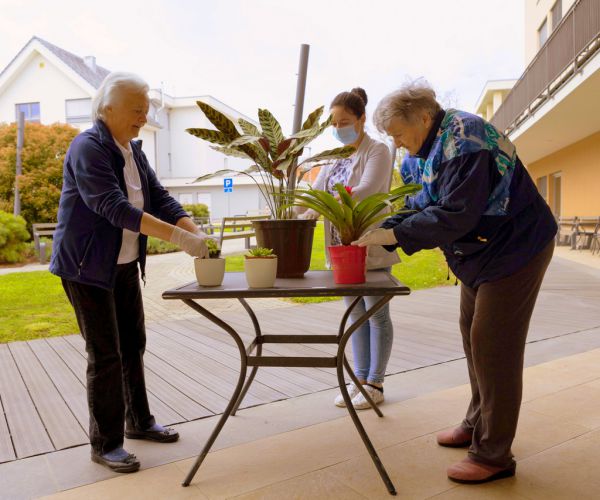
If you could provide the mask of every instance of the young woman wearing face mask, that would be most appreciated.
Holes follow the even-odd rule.
[[[334,137],[343,144],[355,146],[356,150],[349,158],[337,160],[335,163],[322,167],[312,188],[328,191],[335,195],[334,185],[338,183],[352,187],[352,196],[359,200],[374,193],[388,192],[390,188],[392,169],[392,160],[388,146],[370,137],[365,130],[367,95],[363,88],[355,88],[348,92],[342,92],[335,97],[330,105],[333,133]],[[388,303],[352,335],[352,343],[355,375],[376,404],[381,404],[384,399],[383,387],[384,377],[392,346],[393,332]],[[370,247],[367,258],[367,269],[389,269],[400,260],[396,253],[388,253],[381,247]],[[367,409],[369,404],[354,383],[347,387],[355,409]],[[355,321],[380,298],[378,297],[364,297],[351,313],[351,320]],[[341,244],[337,231],[325,220],[325,246]],[[299,218],[318,218],[318,214],[310,209],[299,214]],[[340,393],[335,400],[335,405],[342,407],[346,405]],[[350,304],[353,298],[345,298],[346,304]]]

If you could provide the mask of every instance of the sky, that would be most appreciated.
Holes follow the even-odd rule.
[[[119,70],[139,73],[154,89],[163,85],[168,94],[184,96],[209,94],[254,119],[258,108],[268,108],[280,120],[286,133],[291,133],[300,46],[304,43],[310,45],[304,116],[320,105],[328,105],[339,92],[361,85],[369,96],[368,123],[379,99],[409,79],[423,77],[433,86],[441,100],[468,111],[474,111],[475,104],[487,80],[519,77],[524,68],[524,0],[294,0],[119,0],[86,1],[64,0],[0,0],[0,68],[4,68],[33,35],[81,56],[94,54],[98,64],[114,71]]]

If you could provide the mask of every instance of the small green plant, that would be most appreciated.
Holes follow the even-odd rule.
[[[257,247],[249,250],[247,254],[244,256],[247,258],[273,258],[277,256],[273,254],[273,250],[271,249],[261,247]]]
[[[392,215],[389,208],[394,206],[394,213],[403,213],[405,196],[415,195],[422,187],[416,184],[409,184],[394,188],[388,193],[375,193],[359,201],[352,197],[352,188],[339,183],[334,186],[338,194],[339,200],[328,192],[314,189],[296,190],[294,205],[314,210],[329,220],[339,233],[342,245],[350,245],[352,241],[358,240],[363,233],[382,220]]]
[[[210,238],[206,240],[206,244],[208,248],[209,254],[209,258],[219,258],[220,256],[221,251],[217,243],[214,239]]]

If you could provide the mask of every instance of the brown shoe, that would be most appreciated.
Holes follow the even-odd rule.
[[[457,448],[470,446],[472,439],[472,431],[468,431],[460,426],[459,427],[452,429],[447,430],[442,432],[437,435],[437,443],[441,446]]]
[[[466,484],[477,484],[514,476],[516,469],[516,464],[512,464],[508,468],[488,465],[475,461],[467,456],[464,460],[453,465],[447,469],[448,478],[454,482]]]

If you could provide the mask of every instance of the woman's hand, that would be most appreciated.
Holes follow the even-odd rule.
[[[393,229],[378,228],[373,230],[369,231],[361,236],[358,240],[351,243],[353,245],[362,247],[370,245],[396,245],[398,242],[395,236]]]
[[[190,232],[179,227],[175,226],[171,235],[170,242],[178,246],[190,256],[201,258],[208,258],[209,251],[205,241],[211,237],[201,231],[194,233]]]

